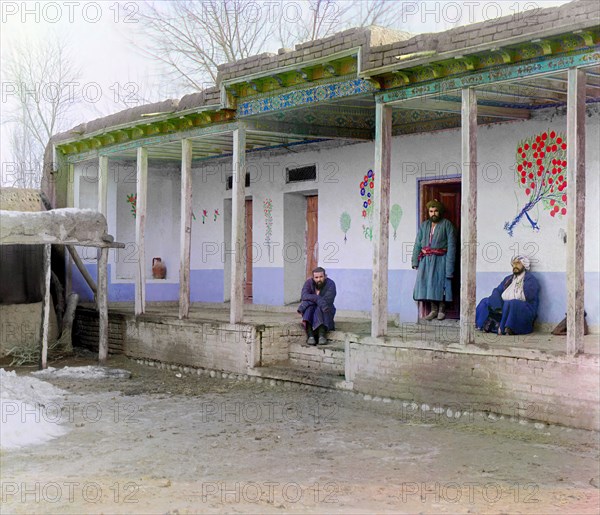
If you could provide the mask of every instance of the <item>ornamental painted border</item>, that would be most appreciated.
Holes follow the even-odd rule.
[[[301,90],[297,90],[267,98],[241,103],[238,108],[238,117],[243,117],[307,105],[338,98],[379,91],[378,87],[374,85],[371,81],[363,79],[353,79],[353,80],[331,84],[321,85]]]
[[[425,84],[410,86],[375,94],[376,103],[386,103],[428,95],[444,93],[453,90],[527,77],[577,67],[591,66],[600,63],[600,48],[596,50],[552,57],[540,58],[532,62],[524,63],[517,63],[496,68],[483,72],[473,73],[454,78],[436,80]]]

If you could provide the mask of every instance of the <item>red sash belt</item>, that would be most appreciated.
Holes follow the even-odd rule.
[[[446,254],[448,249],[444,248],[433,248],[428,246],[422,248],[418,256],[418,261],[420,261],[424,256],[431,255],[441,256]]]

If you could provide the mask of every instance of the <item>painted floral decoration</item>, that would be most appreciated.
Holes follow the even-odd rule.
[[[539,231],[538,221],[532,219],[529,212],[539,203],[553,217],[563,217],[567,212],[567,164],[566,157],[567,145],[564,133],[558,133],[553,130],[548,130],[526,139],[518,143],[516,153],[516,178],[520,187],[527,199],[521,210],[511,222],[506,222],[504,228],[512,237],[514,228],[525,216],[529,222],[533,230]]]
[[[365,176],[359,186],[362,203],[362,217],[367,221],[363,225],[363,233],[365,238],[372,240],[373,235],[372,222],[374,203],[374,187],[375,175],[373,171],[369,170]]]
[[[348,242],[347,241],[347,233],[349,230],[351,226],[351,218],[348,212],[343,212],[340,217],[340,227],[341,229],[344,233],[344,243]]]
[[[397,237],[397,231],[403,214],[403,210],[399,204],[393,204],[391,208],[390,215],[390,222],[394,231],[393,237],[395,241]]]
[[[263,208],[265,219],[265,243],[267,247],[270,257],[270,247],[272,232],[273,217],[272,215],[273,203],[271,198],[266,198],[263,203]]]
[[[127,201],[131,206],[131,213],[134,218],[136,218],[136,210],[137,198],[137,194],[131,194],[127,195]]]

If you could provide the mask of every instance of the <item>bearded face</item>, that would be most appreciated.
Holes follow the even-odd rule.
[[[428,209],[429,220],[433,223],[435,223],[439,222],[441,218],[439,209],[436,207],[432,207]]]
[[[525,268],[523,264],[518,260],[516,260],[512,262],[512,270],[514,275],[519,275],[524,272]]]
[[[317,272],[313,273],[313,280],[315,284],[315,286],[317,290],[321,290],[325,282],[325,274],[322,272]]]

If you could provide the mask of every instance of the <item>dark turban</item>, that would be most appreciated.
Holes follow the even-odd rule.
[[[436,199],[429,201],[426,205],[427,209],[436,208],[437,208],[441,215],[444,212],[445,208],[443,204]]]

